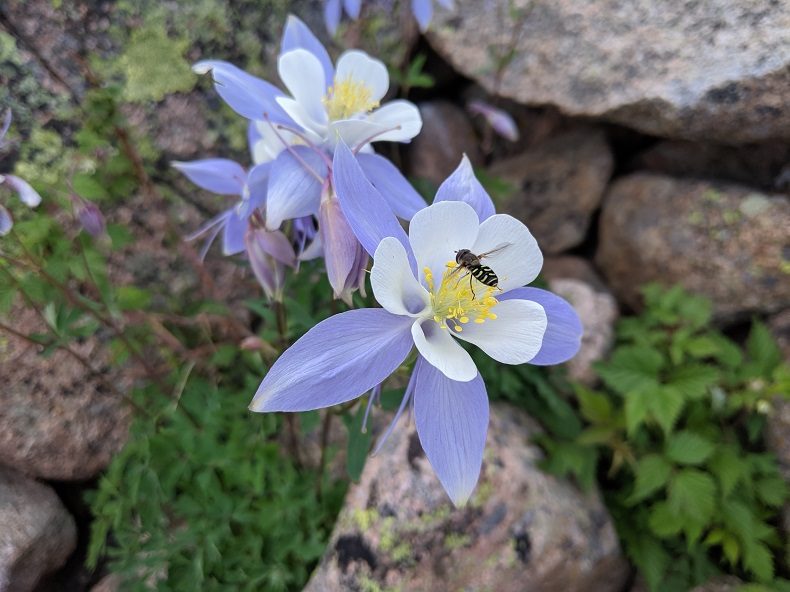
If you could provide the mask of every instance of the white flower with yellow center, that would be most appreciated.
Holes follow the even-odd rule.
[[[508,291],[525,285],[535,279],[542,265],[542,255],[536,242],[524,224],[509,215],[494,214],[481,223],[475,210],[465,202],[437,202],[415,214],[410,224],[408,240],[413,252],[413,261],[398,238],[390,237],[382,240],[375,252],[371,280],[374,295],[383,308],[392,314],[412,317],[411,333],[416,347],[423,358],[450,379],[465,382],[477,377],[477,369],[470,355],[456,340],[462,340],[476,345],[497,361],[510,364],[521,364],[531,361],[541,349],[547,326],[547,316],[543,307],[535,301],[503,298]],[[456,252],[466,248],[476,255],[493,252],[479,262],[496,274],[497,286],[487,286],[476,279],[467,267],[456,264]]]
[[[312,52],[302,47],[282,53],[278,61],[278,71],[282,81],[290,93],[291,97],[277,97],[277,103],[304,131],[307,139],[316,144],[326,144],[332,148],[340,138],[353,148],[360,149],[372,141],[390,141],[407,142],[419,133],[423,123],[416,105],[404,100],[397,100],[381,105],[389,86],[388,71],[383,63],[358,50],[347,51],[341,55],[333,74]],[[326,80],[331,73],[333,80]]]

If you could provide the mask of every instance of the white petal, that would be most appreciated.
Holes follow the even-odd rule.
[[[481,324],[472,322],[463,325],[463,331],[454,336],[476,345],[492,358],[500,362],[510,364],[520,364],[528,362],[540,351],[547,326],[547,316],[542,306],[536,302],[524,300],[505,300],[493,307],[490,311],[497,315],[496,319],[490,319]]]
[[[371,93],[371,100],[380,101],[387,92],[389,85],[389,79],[387,69],[384,63],[371,57],[363,51],[355,50],[350,50],[343,53],[338,60],[335,75],[335,81],[340,82],[350,79],[359,83],[364,83]]]
[[[536,240],[522,222],[506,214],[497,214],[490,217],[481,224],[472,251],[478,255],[496,249],[507,243],[506,247],[483,259],[482,263],[488,266],[497,274],[501,290],[505,291],[528,284],[536,278],[543,264],[543,257]]]
[[[381,125],[373,123],[366,119],[349,119],[335,121],[329,124],[329,131],[327,135],[328,144],[333,148],[341,138],[352,150],[356,150],[363,142],[366,146],[372,137],[375,141],[381,135],[386,133],[387,128]]]
[[[414,276],[411,269],[406,251],[403,245],[395,237],[387,237],[381,241],[374,255],[374,264],[371,271],[371,285],[376,299],[383,308],[393,314],[417,317],[430,303],[430,296]]]
[[[431,319],[422,319],[415,322],[412,326],[411,330],[415,345],[422,356],[432,365],[438,369],[446,376],[452,380],[463,382],[472,381],[477,375],[477,369],[470,355],[451,336],[448,329],[443,329]]]
[[[448,262],[455,260],[455,251],[462,249],[471,249],[477,239],[479,224],[477,215],[470,205],[464,202],[446,201],[433,204],[417,212],[413,217],[409,226],[409,240],[416,258],[421,279],[424,267],[429,267],[433,273],[436,290],[440,283]]]
[[[307,112],[302,105],[295,100],[287,97],[277,97],[276,101],[286,113],[305,133],[304,135],[312,142],[319,143],[324,139],[327,129],[326,125],[315,121]]]
[[[376,137],[374,141],[385,141],[408,142],[418,134],[422,127],[422,119],[418,108],[411,102],[404,100],[396,100],[388,103],[368,115],[367,121],[380,125],[385,129],[392,129]]]
[[[278,64],[278,72],[281,79],[293,97],[301,106],[312,120],[319,124],[326,122],[326,111],[322,102],[325,93],[326,85],[324,70],[320,61],[309,51],[300,48],[287,52],[279,57]]]

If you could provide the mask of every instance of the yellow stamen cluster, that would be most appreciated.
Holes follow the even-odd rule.
[[[323,102],[327,109],[329,119],[333,121],[350,118],[354,115],[371,111],[379,106],[379,101],[372,100],[370,88],[363,82],[353,80],[350,77],[340,81],[336,80],[333,86],[329,88],[327,95],[323,98]]]
[[[447,268],[444,273],[438,291],[434,291],[434,278],[431,269],[426,267],[422,270],[429,290],[434,321],[443,328],[447,329],[451,328],[458,333],[463,331],[462,325],[472,322],[481,324],[488,320],[495,320],[498,316],[490,310],[499,302],[493,296],[496,288],[485,285],[471,277],[471,283],[474,293],[470,287],[470,277],[464,275],[464,270],[455,270],[457,264],[453,261],[447,263]]]

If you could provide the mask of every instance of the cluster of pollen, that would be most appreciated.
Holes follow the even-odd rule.
[[[433,273],[429,267],[425,267],[423,271],[427,285],[429,289],[434,321],[443,328],[447,329],[451,328],[457,332],[463,332],[463,325],[472,322],[481,324],[488,320],[495,320],[498,316],[490,310],[499,302],[493,295],[496,288],[485,285],[472,277],[470,282],[470,276],[464,274],[462,270],[457,270],[457,263],[452,261],[447,263],[447,268],[444,272],[439,288],[435,291]]]
[[[369,112],[379,106],[379,101],[372,100],[370,88],[362,82],[356,81],[349,77],[340,81],[336,80],[333,86],[329,88],[327,95],[323,99],[330,120],[334,121],[349,118],[356,114]]]

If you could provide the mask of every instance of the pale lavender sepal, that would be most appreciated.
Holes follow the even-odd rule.
[[[418,24],[421,31],[426,31],[430,24],[433,14],[433,9],[432,0],[411,0],[411,6],[412,12]]]
[[[341,16],[341,7],[340,0],[325,0],[324,11],[324,16],[325,24],[329,33],[333,36],[336,34],[339,24]]]
[[[183,174],[194,184],[213,193],[221,195],[242,195],[247,175],[243,167],[234,161],[228,159],[216,158],[185,162],[175,161],[170,164]]]
[[[392,373],[405,359],[413,345],[410,330],[412,319],[391,314],[382,309],[356,309],[335,315],[316,325],[280,356],[264,378],[250,406],[252,411],[304,411],[327,407],[354,399],[373,388]]]
[[[471,163],[465,154],[458,167],[440,186],[434,199],[434,203],[442,201],[462,201],[471,205],[477,214],[481,223],[488,218],[496,213],[494,204],[490,197],[475,176]]]
[[[3,236],[9,233],[13,226],[13,220],[9,212],[5,207],[0,204],[0,236]]]
[[[317,214],[323,183],[328,175],[327,167],[321,156],[312,149],[304,146],[297,146],[282,152],[273,162],[269,176],[268,191],[266,200],[267,220],[267,228],[278,229],[284,220]]]
[[[259,284],[268,298],[272,300],[281,301],[285,278],[284,266],[268,254],[266,246],[268,231],[262,228],[249,227],[245,235],[245,243],[247,256],[254,274]]]
[[[293,15],[289,15],[286,24],[281,45],[281,55],[289,51],[300,48],[307,50],[315,56],[321,63],[324,70],[327,86],[331,86],[334,78],[334,68],[333,63],[326,49],[302,20]]]
[[[388,203],[396,216],[405,220],[410,220],[416,212],[426,207],[425,201],[400,172],[388,159],[376,154],[361,154],[357,154],[357,159],[368,180],[378,190]]]
[[[562,363],[574,357],[580,348],[583,334],[583,327],[577,313],[567,301],[553,293],[542,289],[526,287],[511,290],[498,297],[499,300],[520,299],[537,302],[544,308],[547,318],[547,325],[541,348],[533,359],[528,362],[535,365],[550,365]]]
[[[489,418],[489,405],[484,383],[479,374],[470,382],[459,382],[451,380],[420,356],[415,365],[414,407],[417,432],[424,451],[442,485],[456,506],[465,504],[477,484],[481,469]]]
[[[346,14],[352,19],[356,21],[359,17],[361,8],[361,0],[344,0],[343,3]]]
[[[256,121],[250,119],[247,129],[248,148],[251,160],[255,162],[255,147],[258,142],[262,140],[264,136],[260,133],[259,127]]]
[[[235,255],[244,251],[245,247],[244,237],[248,224],[247,217],[240,217],[234,209],[228,211],[224,223],[222,241],[222,251],[225,256]]]
[[[496,133],[508,140],[515,143],[519,138],[519,131],[516,123],[510,114],[483,101],[473,100],[467,106],[470,112],[481,115]]]
[[[270,256],[279,262],[290,267],[295,267],[296,263],[296,255],[294,251],[293,246],[286,236],[280,230],[270,231],[260,228],[255,228],[252,233],[252,238],[256,241],[260,251]]]
[[[0,130],[0,146],[2,146],[5,137],[9,129],[12,122],[12,113],[10,109],[7,109],[4,116],[2,127]]]
[[[42,199],[38,193],[31,185],[21,178],[14,175],[2,175],[2,182],[5,182],[11,189],[15,191],[22,202],[29,207],[34,208],[40,204]]]
[[[357,257],[358,243],[341,210],[337,199],[332,197],[322,200],[319,212],[319,229],[324,250],[324,254],[327,276],[336,298],[341,298],[350,304],[351,292],[355,281],[349,281],[351,276],[355,271],[355,261]]]
[[[389,236],[395,237],[405,247],[413,270],[416,275],[416,262],[407,236],[385,199],[367,179],[356,158],[344,142],[340,140],[335,151],[333,169],[333,184],[344,214],[358,240],[369,255],[373,256],[381,240]]]
[[[237,213],[242,217],[247,217],[256,209],[264,206],[267,198],[268,184],[271,167],[271,163],[267,162],[252,167],[248,173],[244,191],[242,194],[242,199],[237,206]]]
[[[226,103],[241,116],[253,120],[268,120],[293,126],[293,122],[277,102],[275,98],[285,96],[277,87],[263,80],[251,75],[239,68],[227,62],[215,60],[206,60],[194,64],[192,70],[198,74],[211,73],[217,92]]]

